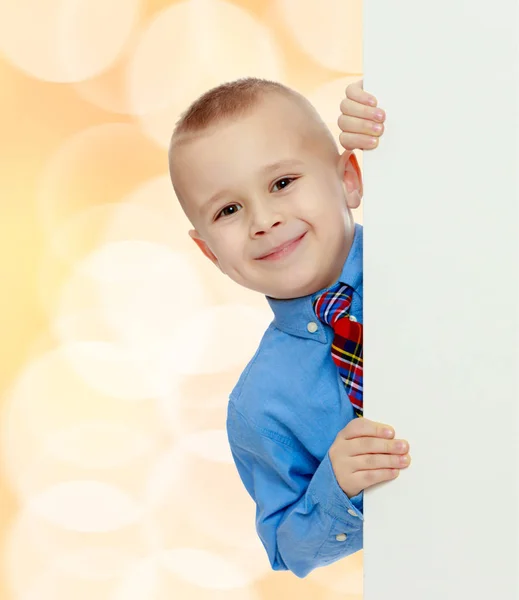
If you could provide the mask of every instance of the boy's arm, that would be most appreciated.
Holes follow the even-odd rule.
[[[235,408],[230,400],[227,427],[231,450],[242,481],[256,504],[256,528],[274,570],[289,570],[299,577],[304,577],[317,567],[330,564],[361,549],[363,540],[362,493],[350,500],[342,490],[337,482],[328,453],[320,464],[302,447],[296,447],[293,441],[274,433],[254,428]]]

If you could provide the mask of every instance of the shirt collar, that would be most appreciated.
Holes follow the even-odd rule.
[[[301,337],[316,339],[324,343],[326,339],[326,335],[322,328],[313,333],[307,330],[308,323],[315,322],[316,316],[313,307],[313,301],[318,294],[323,293],[324,289],[310,295],[299,298],[287,300],[279,300],[267,297],[268,302],[274,314],[274,325],[279,329],[287,333]],[[344,264],[339,280],[348,285],[361,294],[363,278],[363,229],[361,225],[355,223],[354,238],[348,256]]]

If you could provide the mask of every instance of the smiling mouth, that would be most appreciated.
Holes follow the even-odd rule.
[[[284,258],[293,252],[297,248],[299,244],[305,236],[307,231],[300,236],[280,246],[267,254],[260,257],[256,260],[270,260],[268,261],[278,260]]]

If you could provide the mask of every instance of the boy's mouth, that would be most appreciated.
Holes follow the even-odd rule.
[[[301,241],[305,236],[307,232],[304,232],[303,234],[284,243],[270,250],[266,253],[256,258],[256,260],[278,260],[287,256],[293,251],[294,251]]]

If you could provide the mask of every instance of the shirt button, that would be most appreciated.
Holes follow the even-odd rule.
[[[358,516],[356,512],[352,509],[348,509],[348,511],[347,511],[351,516],[356,517]]]
[[[347,539],[347,535],[343,533],[341,534],[336,535],[336,540],[340,542],[342,542],[346,540]]]
[[[310,333],[314,333],[317,332],[318,328],[318,327],[317,323],[313,322],[309,322],[307,325],[307,329]]]
[[[353,322],[357,322],[357,318],[352,315],[350,315],[349,318],[349,320]]]

